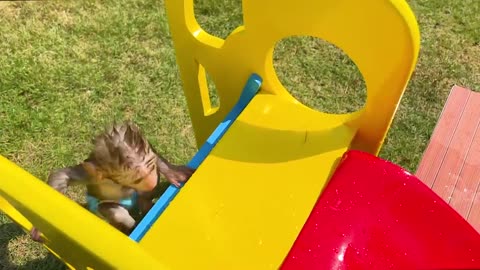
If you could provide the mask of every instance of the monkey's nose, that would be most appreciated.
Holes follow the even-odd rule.
[[[148,177],[144,178],[144,179],[141,184],[141,187],[142,191],[150,191],[154,189],[156,187],[157,183],[157,177],[153,175],[149,175]]]

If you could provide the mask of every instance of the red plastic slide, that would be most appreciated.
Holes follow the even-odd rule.
[[[462,269],[480,269],[480,235],[452,208],[417,178],[398,166],[369,154],[357,151],[349,151],[344,156],[335,173],[318,200],[300,234],[282,265],[282,269]]]

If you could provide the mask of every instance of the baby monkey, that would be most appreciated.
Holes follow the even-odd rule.
[[[178,187],[190,178],[194,170],[185,166],[171,164],[154,149],[140,131],[137,125],[130,122],[125,122],[121,124],[115,124],[104,132],[95,137],[93,141],[93,149],[87,159],[80,164],[52,171],[47,182],[51,187],[65,195],[69,184],[81,184],[86,185],[87,193],[87,203],[89,210],[103,218],[112,225],[124,233],[129,234],[138,222],[132,217],[132,212],[136,211],[145,214],[153,205],[152,200],[160,195],[159,184],[162,180],[159,175],[164,176],[168,182]],[[30,231],[32,240],[42,242],[41,235],[38,229],[34,228]]]

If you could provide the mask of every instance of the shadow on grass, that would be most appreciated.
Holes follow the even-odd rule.
[[[65,265],[53,255],[49,252],[45,258],[32,260],[22,265],[16,265],[11,262],[10,259],[8,247],[9,242],[26,233],[19,226],[14,223],[0,224],[0,269],[5,270],[32,270],[63,269],[67,269]],[[23,253],[18,255],[24,255]]]

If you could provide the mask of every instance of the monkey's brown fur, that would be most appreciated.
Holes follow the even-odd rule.
[[[138,221],[133,218],[125,207],[118,203],[121,199],[130,198],[135,191],[138,195],[138,206],[143,214],[149,210],[152,205],[152,200],[159,195],[158,183],[162,180],[159,175],[164,175],[168,182],[177,186],[186,181],[194,171],[186,166],[173,165],[155,151],[136,125],[130,122],[125,122],[121,124],[115,124],[93,139],[93,148],[88,158],[80,164],[52,171],[48,178],[47,183],[61,193],[65,194],[69,185],[74,184],[82,184],[87,186],[87,194],[99,200],[98,211],[110,224],[126,234],[130,233]],[[41,233],[34,227],[31,232],[32,240],[41,241]]]

